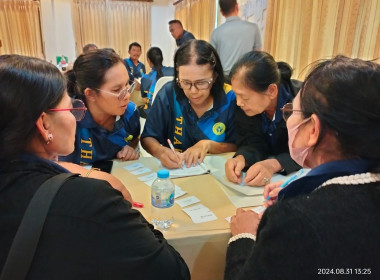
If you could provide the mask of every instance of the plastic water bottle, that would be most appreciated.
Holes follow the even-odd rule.
[[[169,171],[164,169],[157,172],[157,177],[153,183],[151,189],[151,205],[152,203],[151,212],[152,224],[161,229],[168,229],[172,225],[173,221],[173,216],[172,212],[174,201],[174,197],[175,185],[169,177]]]

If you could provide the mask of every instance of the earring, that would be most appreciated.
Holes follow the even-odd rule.
[[[46,142],[47,146],[53,139],[53,135],[50,133],[48,133],[47,138],[48,140]]]

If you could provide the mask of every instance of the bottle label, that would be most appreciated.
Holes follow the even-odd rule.
[[[157,192],[158,193],[153,194],[152,192],[151,201],[153,206],[157,208],[168,208],[174,205],[174,193],[171,193],[169,196],[163,195]]]

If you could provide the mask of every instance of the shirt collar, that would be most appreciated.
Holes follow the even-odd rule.
[[[61,172],[67,173],[71,172],[70,171],[58,164],[51,160],[48,160],[46,159],[30,153],[24,153],[18,158],[23,161],[30,162],[43,163],[48,165],[56,169]]]

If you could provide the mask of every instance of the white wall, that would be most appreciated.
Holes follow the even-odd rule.
[[[71,0],[45,0],[41,2],[42,31],[46,60],[56,63],[56,56],[66,55],[71,63],[76,58],[74,34],[71,13],[72,13],[71,6]]]
[[[75,43],[72,19],[72,0],[43,0],[41,4],[42,30],[46,60],[55,63],[56,61],[56,56],[64,55],[68,57],[69,62],[73,62],[76,57]],[[151,12],[151,45],[160,47],[163,52],[164,58],[164,65],[169,66],[173,66],[173,57],[175,49],[175,41],[169,32],[168,21],[174,18],[174,7],[170,1],[164,0],[159,0],[154,2]]]
[[[160,48],[162,50],[164,58],[163,64],[166,66],[173,66],[174,64],[173,59],[176,46],[174,38],[170,35],[169,29],[168,22],[174,18],[174,6],[170,3],[166,5],[156,5],[152,6],[151,15],[151,46],[155,46]]]

